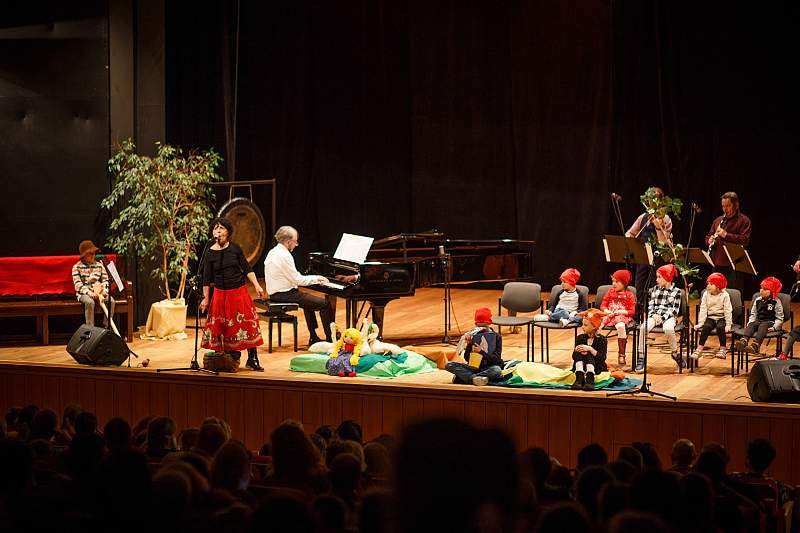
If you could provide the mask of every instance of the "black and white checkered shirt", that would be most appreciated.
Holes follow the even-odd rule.
[[[662,287],[657,285],[651,288],[648,309],[648,316],[659,315],[665,321],[678,315],[680,308],[680,289],[672,283],[666,287]]]

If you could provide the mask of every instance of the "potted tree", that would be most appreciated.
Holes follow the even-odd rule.
[[[162,338],[181,333],[185,330],[186,312],[185,296],[189,262],[197,258],[196,249],[206,238],[207,230],[212,217],[210,202],[213,198],[212,182],[222,180],[216,170],[222,159],[214,150],[185,152],[180,148],[157,142],[157,153],[153,158],[137,154],[132,140],[128,139],[121,144],[118,151],[109,161],[109,170],[113,179],[112,191],[102,202],[102,208],[118,210],[110,226],[109,246],[117,252],[132,254],[148,260],[154,266],[150,275],[159,280],[164,299],[151,305],[145,335]]]

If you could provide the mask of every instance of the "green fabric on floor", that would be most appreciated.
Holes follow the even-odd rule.
[[[562,369],[542,363],[528,362],[523,362],[516,365],[514,372],[508,380],[495,385],[511,387],[544,388],[565,389],[571,387],[575,380],[575,375],[571,370]],[[615,381],[608,371],[595,375],[595,389],[605,389]]]
[[[355,369],[357,374],[380,378],[391,378],[403,375],[431,372],[437,369],[435,363],[415,352],[407,351],[393,357],[374,354],[368,354],[360,358],[359,363]],[[327,374],[326,363],[329,358],[328,354],[306,354],[293,357],[290,363],[290,370],[298,372],[306,372]]]

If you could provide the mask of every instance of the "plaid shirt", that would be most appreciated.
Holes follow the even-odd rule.
[[[648,316],[659,315],[665,321],[678,315],[680,308],[680,289],[673,284],[663,287],[656,285],[650,289],[650,295],[648,307]]]
[[[95,283],[101,283],[103,286],[102,296],[105,298],[108,294],[109,286],[109,282],[105,267],[102,262],[97,261],[89,266],[82,261],[78,261],[72,268],[72,277],[76,293],[79,300],[82,295],[90,295],[94,292],[92,288]]]

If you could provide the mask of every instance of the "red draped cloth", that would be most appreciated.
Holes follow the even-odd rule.
[[[81,258],[77,255],[63,256],[0,257],[0,296],[26,296],[75,294],[75,289],[71,278],[72,266]],[[116,261],[116,254],[105,254],[104,259]],[[110,280],[112,286],[114,280]]]

